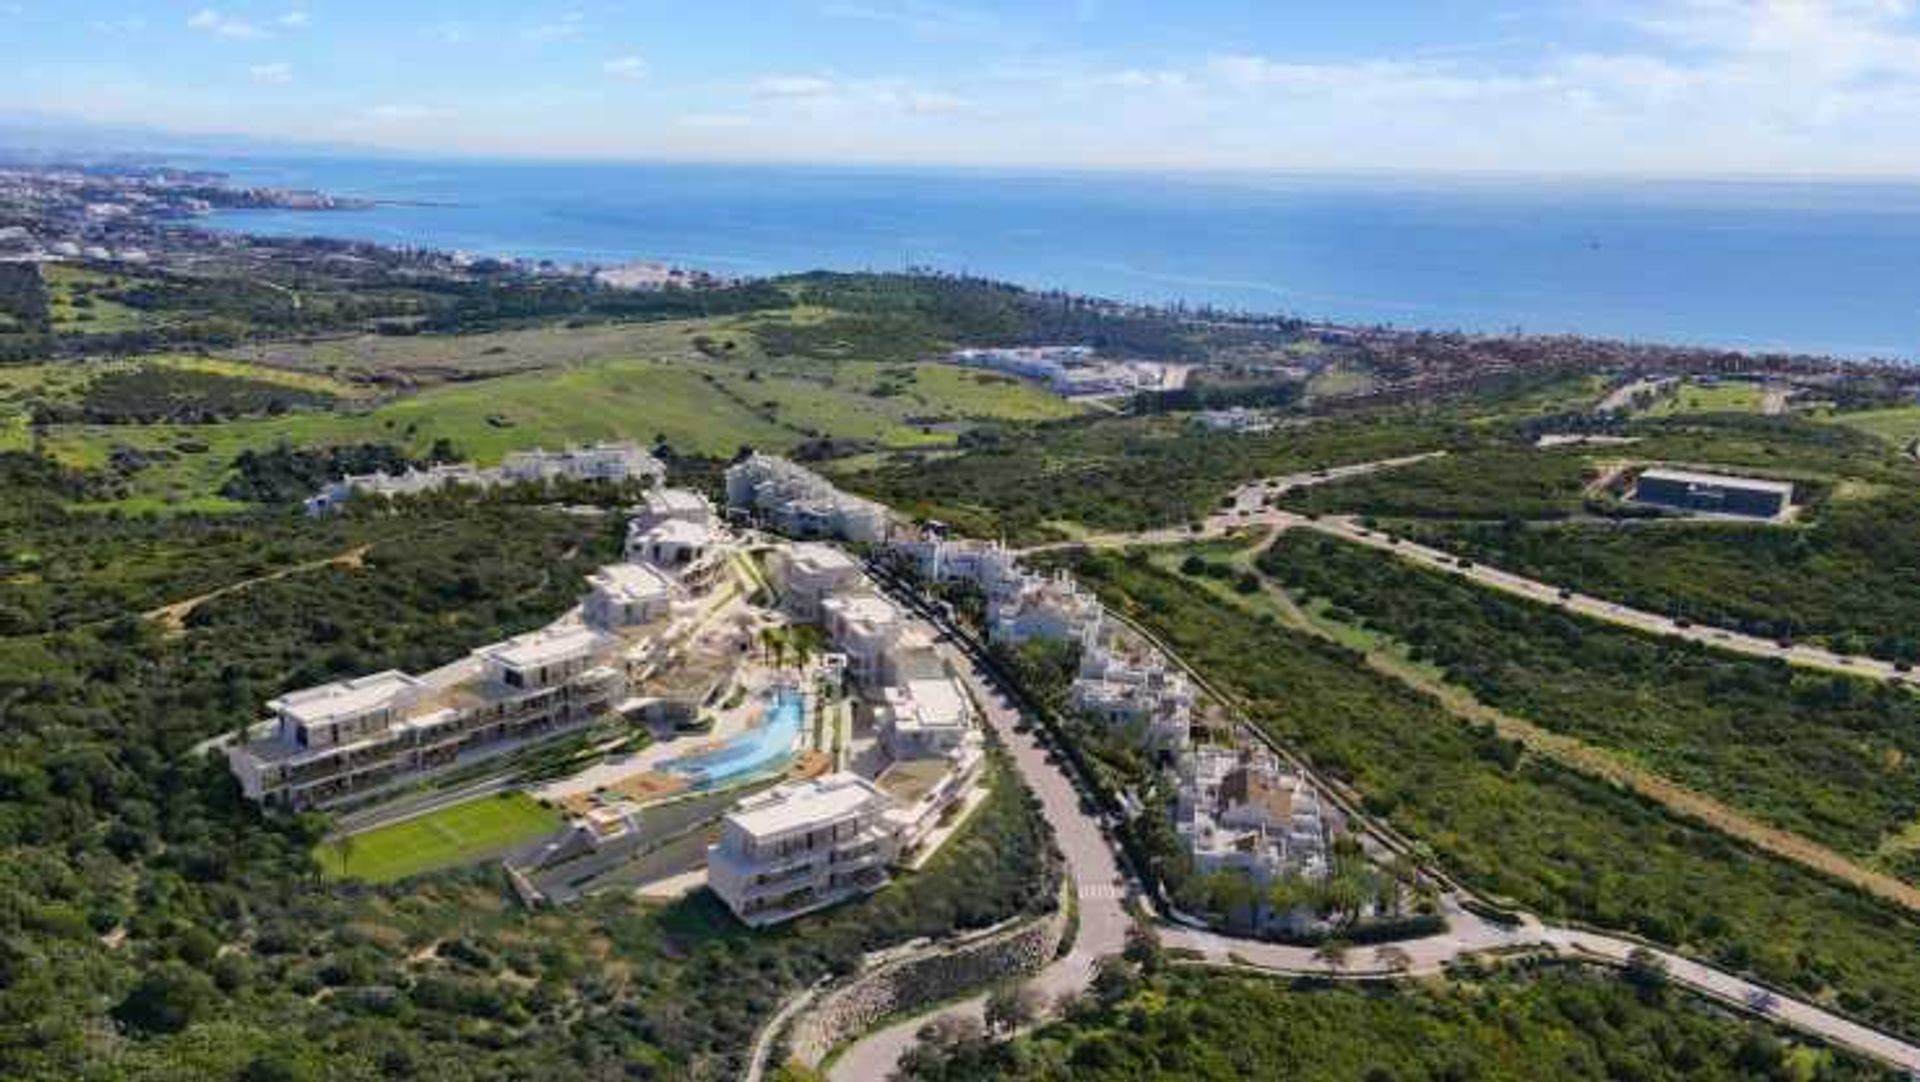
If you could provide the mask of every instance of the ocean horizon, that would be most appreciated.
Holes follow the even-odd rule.
[[[1395,175],[1073,173],[820,166],[548,163],[316,156],[198,160],[247,184],[309,187],[383,202],[364,211],[234,211],[212,217],[214,227],[278,236],[316,235],[580,264],[660,261],[737,277],[812,271],[933,269],[1128,301],[1212,306],[1342,323],[1481,332],[1565,333],[1651,342],[1906,360],[1920,357],[1920,184],[1885,181],[1572,179]]]

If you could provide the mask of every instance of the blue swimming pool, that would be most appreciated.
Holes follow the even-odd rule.
[[[696,787],[705,788],[761,772],[777,765],[783,766],[792,755],[804,722],[804,699],[796,690],[783,689],[774,693],[764,712],[761,725],[737,736],[710,750],[666,761],[660,768],[687,779]]]

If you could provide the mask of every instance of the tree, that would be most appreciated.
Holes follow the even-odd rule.
[[[134,1032],[151,1035],[164,1035],[178,1032],[189,1026],[214,998],[215,993],[210,981],[203,975],[177,962],[169,962],[149,971],[112,1012],[114,1018]]]
[[[1130,996],[1138,989],[1140,981],[1130,964],[1119,956],[1109,955],[1100,958],[1095,962],[1091,988],[1094,995],[1101,1004],[1110,1006]]]
[[[1164,947],[1156,930],[1148,923],[1136,920],[1128,929],[1123,954],[1124,958],[1138,967],[1143,975],[1150,977],[1160,973],[1165,967],[1166,959]]]
[[[1668,981],[1667,964],[1658,954],[1644,947],[1636,947],[1628,955],[1624,971],[1625,980],[1646,999],[1657,999],[1663,994]]]
[[[987,1027],[997,1033],[1009,1034],[1032,1023],[1038,1018],[1041,1006],[1041,996],[1031,985],[1007,983],[993,990],[985,1005],[984,1016]]]
[[[1405,973],[1411,968],[1412,958],[1407,951],[1397,946],[1388,944],[1376,948],[1373,953],[1375,962],[1393,973]]]
[[[1339,940],[1333,939],[1327,941],[1314,951],[1313,959],[1327,966],[1329,976],[1335,975],[1347,965],[1349,952],[1347,945]]]

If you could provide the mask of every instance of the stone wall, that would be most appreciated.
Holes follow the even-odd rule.
[[[1005,980],[1036,974],[1055,958],[1068,925],[1068,909],[1063,905],[1045,917],[1035,918],[940,949],[921,951],[875,965],[822,995],[791,1025],[787,1038],[791,1056],[810,1066],[817,1066],[835,1046],[864,1034],[888,1016],[913,1014],[942,1002],[983,991]]]

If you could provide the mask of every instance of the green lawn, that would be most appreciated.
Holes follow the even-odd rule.
[[[1764,390],[1759,384],[1742,382],[1723,382],[1711,384],[1688,383],[1680,384],[1672,393],[1660,396],[1646,413],[1650,416],[1665,416],[1702,413],[1759,413],[1765,397]]]
[[[523,793],[484,797],[447,807],[433,813],[317,846],[314,854],[329,878],[355,878],[379,884],[498,856],[558,829],[563,819],[558,812],[542,806]]]
[[[1832,423],[1866,433],[1898,446],[1903,446],[1920,437],[1920,405],[1835,414],[1829,418]]]

